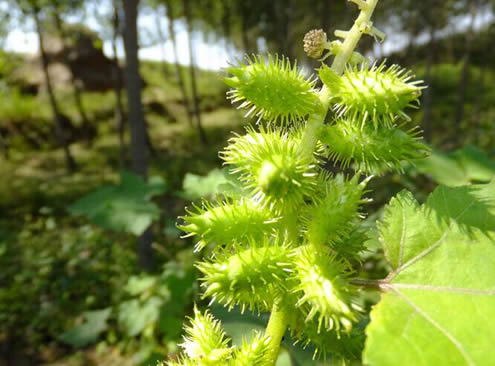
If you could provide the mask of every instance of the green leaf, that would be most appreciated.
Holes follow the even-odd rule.
[[[160,210],[156,204],[149,201],[152,197],[164,192],[166,188],[165,184],[159,177],[153,177],[147,184],[142,178],[124,171],[121,174],[121,181],[119,185],[106,185],[92,192],[81,198],[69,207],[69,212],[74,215],[79,216],[87,216],[95,225],[118,232],[128,232],[138,236],[142,234],[151,224],[153,220],[159,219],[160,215]]]
[[[493,343],[495,336],[495,243],[493,236],[495,229],[495,180],[491,184],[452,188],[439,187],[423,206],[418,205],[410,194],[402,193],[392,201],[386,210],[383,221],[379,225],[381,242],[393,270],[385,280],[379,282],[380,287],[386,291],[381,300],[371,313],[371,322],[366,330],[368,336],[363,358],[367,365],[470,365],[490,365],[495,358]]]
[[[470,181],[483,182],[489,182],[495,175],[495,162],[481,150],[475,146],[467,145],[462,149],[454,153],[456,159],[464,169]]]
[[[228,183],[228,181],[223,170],[217,169],[213,169],[205,176],[201,176],[190,173],[186,174],[183,181],[183,191],[180,195],[186,199],[191,200],[196,200],[203,197],[212,197],[221,192],[220,187],[222,185]]]
[[[152,326],[158,321],[160,313],[160,309],[163,304],[163,300],[159,297],[153,296],[143,303],[141,303],[136,299],[131,300],[121,303],[119,309],[118,322],[122,325],[128,336],[132,337],[139,334],[148,326]]]
[[[152,288],[156,283],[157,278],[153,276],[131,276],[128,281],[125,287],[125,291],[131,295],[138,295]]]
[[[77,347],[83,347],[97,340],[100,334],[108,328],[107,321],[111,313],[111,308],[107,308],[101,310],[85,312],[83,316],[85,320],[82,324],[76,326],[63,333],[59,338],[61,342]]]
[[[488,184],[474,185],[458,187],[439,187],[427,198],[426,209],[433,212],[436,220],[448,225],[452,219],[455,221],[461,230],[469,234],[475,228],[485,233],[491,232],[495,231],[495,180]]]
[[[420,172],[429,176],[437,183],[449,186],[458,186],[468,184],[469,180],[465,172],[460,164],[448,154],[434,150],[428,158],[422,160],[418,160],[415,165]]]
[[[451,153],[446,153],[438,151],[433,151],[431,156],[416,163],[418,170],[422,173],[428,175],[437,182],[449,186],[458,186],[467,184],[471,182],[489,182],[495,175],[495,162],[485,153],[476,147],[469,145],[462,149]]]

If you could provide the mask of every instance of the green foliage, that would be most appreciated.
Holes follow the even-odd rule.
[[[180,332],[180,321],[185,307],[195,292],[193,284],[195,277],[192,265],[188,264],[180,264],[173,261],[166,263],[161,274],[157,275],[130,276],[124,290],[127,294],[128,299],[120,303],[116,311],[118,315],[118,322],[128,338],[140,335],[153,341],[159,334],[163,334],[172,339]]]
[[[476,146],[468,145],[463,148],[452,153],[444,153],[440,151],[433,151],[431,156],[417,163],[417,170],[421,173],[432,177],[437,183],[449,186],[458,186],[468,184],[474,182],[489,182],[495,175],[495,162]]]
[[[101,227],[107,229],[117,232],[127,232],[139,236],[149,227],[153,220],[157,220],[160,215],[160,211],[156,204],[150,201],[153,196],[161,194],[165,191],[166,186],[160,178],[152,178],[147,184],[143,179],[128,172],[121,172],[121,181],[119,185],[107,185],[81,198],[69,207],[69,212],[76,216],[87,216],[92,222]]]
[[[39,116],[41,106],[39,101],[36,97],[23,95],[21,93],[18,89],[5,87],[0,89],[0,114],[6,121],[13,122],[21,122],[28,121]]]
[[[158,322],[160,309],[163,304],[161,297],[150,297],[143,301],[140,301],[136,299],[129,300],[122,303],[119,308],[119,316],[118,320],[125,332],[127,336],[132,337],[136,336],[145,331],[147,327],[151,327]]]
[[[133,243],[127,238],[121,238],[118,245],[114,245],[115,238],[109,237],[97,229],[54,216],[46,207],[42,216],[33,218],[26,217],[21,230],[18,230],[10,224],[7,232],[0,228],[0,242],[5,245],[5,253],[0,256],[0,281],[10,285],[0,287],[0,332],[9,335],[10,339],[24,349],[38,347],[48,339],[60,341],[77,347],[81,347],[94,342],[112,328],[112,320],[107,316],[108,308],[118,303],[128,276],[136,268]]]
[[[111,312],[111,308],[86,312],[82,314],[85,320],[82,324],[76,326],[63,333],[60,337],[61,341],[75,347],[83,347],[96,341],[102,332],[108,329],[107,321]]]
[[[196,200],[200,198],[210,196],[214,196],[221,192],[220,187],[228,182],[224,172],[219,169],[212,169],[205,177],[190,173],[186,174],[183,181],[183,197],[189,200]]]
[[[493,322],[495,303],[493,280],[495,264],[495,249],[492,236],[495,232],[495,181],[487,185],[452,188],[438,188],[424,205],[420,205],[405,191],[391,201],[380,224],[380,234],[386,257],[394,270],[379,285],[386,292],[379,303],[371,313],[371,322],[366,331],[368,337],[364,354],[365,362],[375,365],[395,365],[406,359],[413,364],[460,365],[488,365],[495,356],[491,342],[495,336]]]

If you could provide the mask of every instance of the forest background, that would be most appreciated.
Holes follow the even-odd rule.
[[[228,0],[4,0],[0,1],[0,227],[0,365],[149,365],[177,352],[184,316],[191,314],[194,302],[201,304],[192,239],[181,239],[175,225],[185,206],[226,189],[231,183],[217,155],[233,132],[241,133],[248,122],[225,98],[224,71],[214,70],[254,53],[277,53],[291,58],[310,75],[318,63],[304,56],[301,39],[308,30],[321,27],[331,36],[333,29],[349,27],[357,10],[344,0],[299,1],[295,0],[246,1]],[[369,218],[379,218],[382,206],[403,187],[411,190],[420,201],[439,184],[456,185],[490,181],[495,174],[495,97],[494,0],[380,0],[373,23],[390,37],[376,46],[370,37],[360,44],[360,52],[372,61],[385,59],[409,68],[429,87],[423,91],[421,107],[412,114],[414,124],[422,128],[433,155],[414,166],[405,166],[406,175],[389,174],[373,181],[373,203],[367,206]],[[264,319],[215,310],[229,332],[241,338],[244,330],[263,325]],[[15,52],[21,45],[12,45],[12,33],[35,34],[37,49],[31,54]],[[363,265],[379,274],[385,270],[379,251],[371,249]],[[297,350],[287,348],[287,359],[298,359]],[[329,160],[327,169],[339,171]]]

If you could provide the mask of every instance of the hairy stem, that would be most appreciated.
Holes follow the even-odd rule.
[[[388,284],[386,283],[388,282],[381,280],[377,280],[363,279],[355,278],[357,279],[353,279],[349,282],[353,285],[363,287],[364,289],[377,290],[383,290],[384,285]]]
[[[283,336],[287,328],[288,322],[288,317],[286,311],[281,307],[279,303],[275,303],[272,309],[267,327],[265,331],[265,335],[270,337],[269,343],[270,341],[269,353],[267,359],[271,365],[275,365],[276,361],[277,361],[280,348],[280,344]],[[297,229],[297,213],[291,212],[286,214],[284,221],[284,224],[289,241],[293,243],[297,242],[299,233]]]
[[[347,32],[345,32],[345,37],[340,51],[336,56],[331,67],[337,74],[342,74],[360,39],[366,29],[371,27],[370,20],[379,0],[356,1],[350,0],[360,5],[361,11],[352,28]],[[323,86],[319,93],[319,101],[320,105],[314,113],[309,117],[300,147],[299,152],[304,159],[311,161],[312,157],[317,141],[317,134],[319,129],[323,124],[329,107],[331,96],[330,92],[326,86]],[[342,32],[337,33],[342,34]]]
[[[277,360],[280,348],[280,344],[287,328],[288,318],[286,313],[284,309],[277,304],[275,304],[272,309],[271,315],[267,326],[265,334],[270,337],[269,344],[270,342],[269,352],[267,356],[267,360],[271,365],[275,365]]]
[[[336,56],[331,67],[337,74],[341,74],[345,71],[345,66],[352,55],[361,37],[367,29],[372,27],[370,20],[376,6],[379,0],[356,1],[351,0],[360,6],[361,11],[351,30],[345,33],[345,37],[340,52]],[[331,91],[324,85],[319,93],[319,105],[314,113],[309,116],[299,150],[299,153],[302,158],[310,162],[317,143],[317,134],[319,129],[324,123],[329,106],[331,97]],[[275,365],[280,348],[280,343],[286,330],[288,321],[287,316],[284,310],[279,304],[275,304],[272,310],[265,334],[270,337],[270,344],[268,360],[271,365]],[[291,216],[298,217],[290,214],[286,221],[289,225],[286,226],[291,240],[297,241],[297,235],[290,223],[293,221]]]

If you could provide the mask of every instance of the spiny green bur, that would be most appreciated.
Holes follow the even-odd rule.
[[[226,84],[233,88],[228,94],[228,98],[234,103],[241,102],[239,107],[248,109],[246,116],[255,115],[259,120],[274,121],[288,123],[296,119],[301,119],[311,113],[317,101],[317,97],[314,91],[315,80],[309,80],[305,78],[302,72],[290,64],[289,60],[283,57],[275,56],[255,56],[246,58],[246,63],[235,67],[231,67],[226,70],[234,76],[224,80]]]
[[[206,259],[197,264],[205,297],[230,309],[238,305],[242,311],[272,312],[265,334],[255,333],[241,345],[230,345],[220,325],[208,312],[204,315],[197,311],[186,331],[183,355],[176,361],[169,361],[166,365],[229,365],[274,366],[282,337],[288,329],[293,339],[304,347],[315,346],[315,357],[347,361],[360,360],[365,332],[357,325],[364,320],[359,304],[360,291],[352,282],[367,235],[362,226],[362,207],[368,200],[363,197],[371,175],[401,169],[403,164],[425,156],[428,150],[414,128],[403,129],[406,119],[404,108],[417,105],[423,86],[411,80],[411,75],[397,66],[345,66],[349,62],[365,59],[353,51],[362,34],[381,35],[372,25],[370,19],[378,0],[354,0],[361,11],[350,32],[335,32],[344,40],[330,50],[336,56],[331,67],[322,64],[318,74],[325,86],[315,91],[315,80],[307,78],[283,56],[253,56],[227,70],[232,76],[224,79],[232,89],[227,96],[250,116],[258,118],[258,128],[248,127],[246,135],[233,137],[220,156],[236,175],[247,194],[243,197],[220,197],[216,203],[205,202],[188,212],[179,228],[198,239],[195,251],[211,248]],[[355,169],[354,177],[328,174],[321,166],[327,158]],[[307,52],[320,55],[328,44],[306,41]],[[329,123],[324,122],[329,111],[331,118]]]

